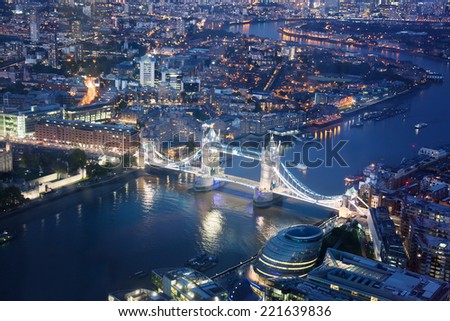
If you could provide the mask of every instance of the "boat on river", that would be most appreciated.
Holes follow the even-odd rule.
[[[210,269],[214,267],[218,264],[218,258],[215,256],[210,255],[206,253],[202,253],[202,254],[188,260],[185,265],[193,269],[203,272]]]

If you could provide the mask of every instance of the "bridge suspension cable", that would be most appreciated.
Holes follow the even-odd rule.
[[[274,168],[275,172],[280,179],[288,188],[292,192],[298,196],[302,198],[302,197],[309,200],[320,201],[321,203],[328,202],[335,202],[341,200],[343,196],[328,196],[317,193],[312,190],[298,180],[286,167],[281,161],[280,164],[280,170]]]

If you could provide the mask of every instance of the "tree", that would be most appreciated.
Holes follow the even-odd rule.
[[[194,139],[188,139],[190,140],[186,143],[187,149],[188,147],[189,152],[193,152],[194,151],[196,146],[194,141],[192,140]]]
[[[122,164],[124,168],[132,167],[137,165],[137,158],[130,153],[128,152],[123,155],[123,164]]]
[[[14,186],[10,186],[6,188],[0,188],[0,209],[2,210],[6,210],[11,209],[24,203],[25,200],[19,188]]]
[[[109,170],[108,168],[104,166],[100,166],[100,165],[96,163],[94,164],[89,164],[86,169],[87,176],[90,177],[99,177],[107,175]]]
[[[199,109],[195,109],[193,112],[193,117],[202,121],[208,120],[209,118],[208,116],[203,110]]]
[[[86,166],[87,158],[86,154],[83,150],[79,149],[74,149],[71,153],[68,158],[69,168],[71,172],[78,170],[78,169]]]

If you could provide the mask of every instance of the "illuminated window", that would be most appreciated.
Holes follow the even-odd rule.
[[[339,286],[331,284],[330,283],[330,287],[331,289],[339,291],[340,290]]]

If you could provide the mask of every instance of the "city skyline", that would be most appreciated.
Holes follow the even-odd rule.
[[[8,1],[1,5],[0,44],[0,250],[2,282],[0,300],[221,301],[450,301],[450,153],[448,100],[450,68],[450,1],[124,1]]]

